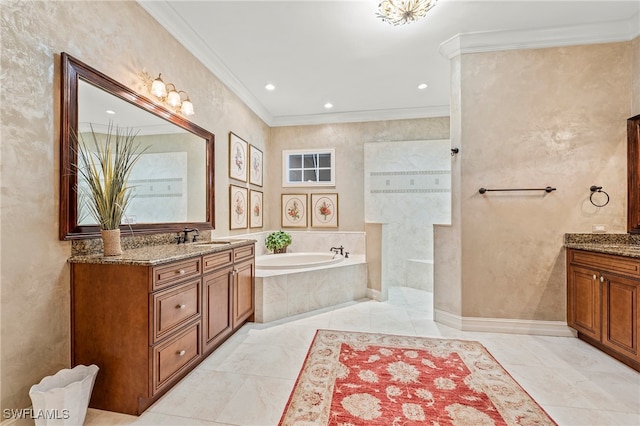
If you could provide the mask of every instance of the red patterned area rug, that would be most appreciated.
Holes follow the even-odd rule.
[[[479,342],[339,331],[318,330],[279,424],[283,426],[322,425],[350,426],[355,425],[387,425],[391,426],[430,425],[434,426],[453,425],[475,426],[488,425],[557,425],[537,403],[524,391]]]

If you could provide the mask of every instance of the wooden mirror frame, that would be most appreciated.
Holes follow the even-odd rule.
[[[77,174],[73,165],[77,163],[77,147],[72,135],[77,135],[78,127],[78,82],[79,78],[113,95],[204,139],[206,146],[206,188],[206,217],[204,222],[147,223],[127,225],[120,225],[124,235],[135,235],[178,232],[187,227],[195,227],[201,230],[214,229],[214,135],[177,114],[155,103],[89,66],[63,52],[61,56],[61,123],[60,136],[61,140],[60,167],[60,216],[59,239],[65,240],[97,238],[101,235],[99,225],[79,225],[77,221]]]
[[[640,140],[640,114],[627,119],[627,137],[628,141],[627,150],[627,175],[628,181],[627,194],[628,198],[627,211],[627,231],[632,234],[640,234]]]

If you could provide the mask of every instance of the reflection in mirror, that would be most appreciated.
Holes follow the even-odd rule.
[[[79,137],[90,142],[92,129],[96,135],[105,134],[110,123],[122,129],[129,129],[136,133],[136,142],[147,149],[140,157],[132,171],[129,180],[129,185],[132,189],[132,199],[125,214],[124,223],[131,224],[185,222],[206,222],[206,181],[203,177],[206,169],[206,144],[203,139],[110,94],[80,79],[78,85],[78,125]],[[95,225],[95,219],[89,214],[86,204],[82,198],[87,188],[86,182],[78,181],[78,225]]]
[[[214,193],[213,152],[214,136],[186,119],[162,107],[66,54],[62,52],[62,104],[60,202],[60,239],[94,238],[101,234],[82,197],[84,183],[78,180],[73,165],[77,163],[76,135],[89,143],[93,132],[98,135],[105,134],[109,125],[137,133],[136,141],[142,147],[147,147],[130,175],[129,186],[133,187],[133,197],[125,214],[121,228],[125,234],[144,234],[180,231],[186,227],[196,227],[202,230],[213,229]]]
[[[627,188],[628,195],[627,212],[627,232],[634,234],[640,234],[640,115],[627,119],[627,136],[628,140],[627,149],[627,179],[628,183]]]

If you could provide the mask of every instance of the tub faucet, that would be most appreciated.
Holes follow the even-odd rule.
[[[336,254],[344,255],[344,248],[342,245],[339,247],[331,247],[330,251],[334,252]]]

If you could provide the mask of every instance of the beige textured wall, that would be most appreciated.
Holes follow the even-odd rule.
[[[0,178],[2,195],[1,214],[2,255],[1,282],[1,356],[0,360],[1,408],[23,408],[30,405],[27,389],[43,377],[69,365],[69,270],[66,260],[70,254],[70,243],[58,241],[59,108],[60,52],[65,51],[137,91],[147,95],[138,73],[145,71],[151,74],[163,73],[163,77],[189,93],[197,111],[191,120],[214,133],[216,140],[216,179],[216,234],[228,234],[228,180],[227,166],[228,132],[232,130],[264,151],[269,128],[260,120],[135,2],[17,2],[3,1],[1,9],[1,84],[0,101],[2,170]]]
[[[563,234],[567,232],[591,232],[592,224],[605,224],[609,232],[626,232],[626,120],[630,115],[632,87],[631,42],[622,43],[462,55],[460,85],[461,165],[459,202],[462,255],[462,316],[467,317],[507,318],[563,321],[565,317],[565,286]],[[549,185],[558,189],[549,195],[543,192],[478,194],[478,188],[520,188],[543,187]],[[612,199],[606,207],[596,208],[589,203],[589,187],[594,184],[603,186]]]
[[[265,212],[266,228],[280,228],[280,208],[272,208],[280,205],[280,193],[339,192],[339,230],[344,231],[364,231],[364,143],[369,142],[433,139],[449,139],[449,117],[432,118],[319,125],[279,127],[272,128],[269,139],[269,151],[264,164],[268,161],[265,183],[271,190],[265,196],[265,205],[274,206]],[[336,148],[336,187],[320,189],[306,188],[283,188],[281,175],[282,159],[282,149]]]

